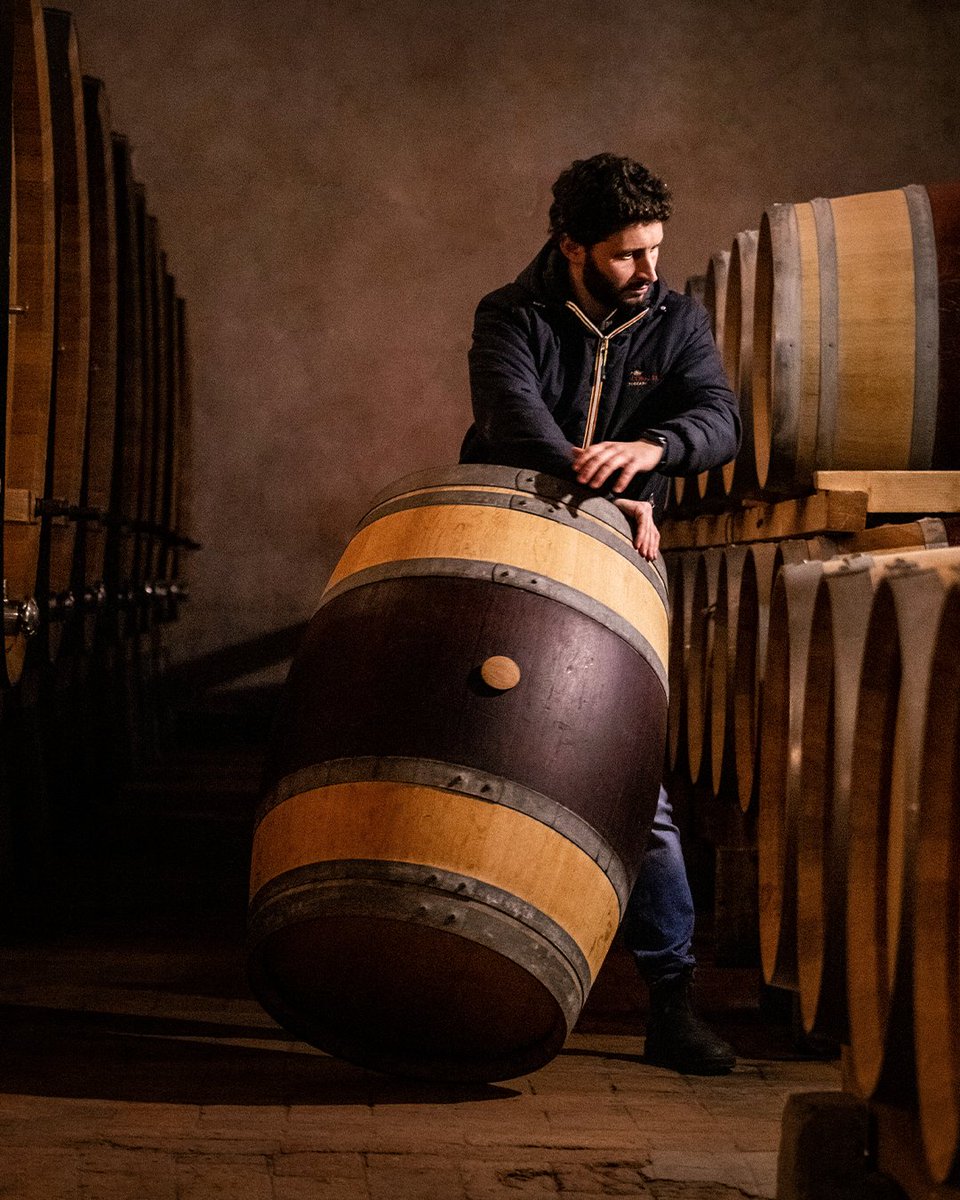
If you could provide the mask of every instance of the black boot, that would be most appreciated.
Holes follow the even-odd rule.
[[[734,1050],[694,1013],[691,1002],[693,971],[686,971],[679,976],[653,984],[650,988],[650,1009],[647,1026],[644,1061],[650,1064],[670,1068],[684,1074],[707,1075],[727,1074],[734,1066],[736,1061]]]

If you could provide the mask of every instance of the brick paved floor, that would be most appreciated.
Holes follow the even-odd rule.
[[[835,1064],[799,1060],[784,1029],[760,1020],[756,972],[702,968],[701,1007],[742,1055],[738,1069],[727,1078],[686,1078],[641,1064],[644,996],[629,956],[616,947],[605,965],[576,1032],[556,1060],[532,1076],[498,1085],[454,1088],[399,1081],[344,1064],[289,1038],[253,1001],[245,984],[242,954],[246,875],[261,748],[234,740],[194,761],[187,755],[92,824],[86,812],[61,849],[63,872],[38,863],[35,894],[23,896],[24,912],[50,908],[34,933],[7,909],[0,949],[0,1198],[12,1200],[518,1200],[522,1197],[648,1196],[654,1200],[714,1200],[773,1196],[780,1115],[791,1092],[839,1087]]]
[[[245,992],[237,950],[228,942],[144,939],[60,940],[0,949],[0,1196],[20,1200],[489,1200],[497,1198],[626,1196],[692,1200],[773,1196],[780,1115],[791,1092],[839,1086],[835,1064],[797,1060],[762,1023],[750,1001],[753,973],[704,970],[704,1000],[723,1029],[748,1054],[728,1078],[697,1079],[643,1066],[638,991],[625,955],[615,950],[577,1032],[554,1062],[529,1077],[492,1086],[446,1087],[390,1079],[341,1063],[288,1038]]]

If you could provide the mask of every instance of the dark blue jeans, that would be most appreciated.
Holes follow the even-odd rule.
[[[623,925],[624,942],[634,957],[641,975],[650,984],[676,976],[695,963],[691,948],[694,926],[694,910],[677,828],[672,821],[672,809],[665,789],[661,785],[657,810],[639,877],[629,899]]]

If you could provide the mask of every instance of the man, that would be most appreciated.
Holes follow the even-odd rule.
[[[516,281],[484,297],[477,309],[470,360],[471,391],[475,420],[464,440],[460,460],[535,469],[588,486],[613,499],[632,521],[636,550],[648,560],[656,557],[660,543],[655,518],[663,513],[670,476],[697,473],[734,458],[741,432],[736,400],[727,383],[703,307],[668,288],[657,274],[657,259],[672,200],[664,184],[639,163],[610,153],[574,162],[554,183],[549,242]],[[722,1074],[734,1066],[734,1053],[691,1009],[693,908],[677,831],[663,787],[641,874],[628,905],[623,934],[651,993],[645,1061],[690,1073]]]

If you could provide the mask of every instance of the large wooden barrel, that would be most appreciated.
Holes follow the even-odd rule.
[[[137,528],[140,487],[143,471],[142,434],[144,421],[142,264],[139,252],[137,190],[133,176],[129,142],[115,134],[112,140],[118,264],[118,323],[117,400],[111,496],[111,522],[107,549],[106,570],[109,599],[115,616],[118,635],[124,632],[134,595],[138,565],[139,536]]]
[[[773,589],[770,601],[760,716],[758,814],[760,949],[766,982],[791,990],[798,990],[796,935],[796,832],[802,768],[800,750],[807,665],[814,604],[824,565],[819,559],[824,547],[813,541],[799,540],[779,544],[775,555]]]
[[[83,78],[87,154],[91,273],[89,381],[88,411],[80,506],[98,518],[86,521],[82,528],[81,578],[77,587],[84,612],[88,636],[93,634],[108,596],[105,585],[107,537],[106,515],[110,511],[117,407],[118,303],[118,269],[113,157],[109,108],[104,86],[97,78]]]
[[[913,1104],[916,1091],[913,1018],[919,816],[924,799],[918,788],[928,718],[939,723],[942,703],[939,689],[930,680],[939,622],[948,593],[960,583],[957,551],[928,551],[922,563],[892,561],[875,594],[864,648],[851,767],[847,909],[847,989],[850,1041],[848,1076],[861,1095],[896,1104]],[[953,896],[949,912],[938,919],[955,922],[957,900]]]
[[[77,529],[76,518],[80,502],[89,384],[90,315],[90,235],[84,102],[75,26],[69,12],[45,8],[44,15],[53,126],[56,248],[55,313],[55,349],[47,441],[46,469],[37,598],[45,619],[44,634],[49,657],[57,659],[66,622],[75,619],[76,600],[73,591]]]
[[[670,577],[671,622],[669,658],[669,675],[670,681],[667,760],[670,767],[681,773],[689,768],[687,741],[687,674],[693,612],[693,593],[699,551],[689,550],[672,554],[673,564]]]
[[[252,987],[268,1011],[298,1035],[344,1058],[387,1070],[451,1079],[504,1079],[532,1070],[556,1054],[572,1027],[618,926],[640,864],[660,785],[666,721],[667,599],[663,569],[638,557],[619,509],[546,477],[502,467],[463,466],[408,477],[377,500],[337,565],[292,668],[266,774],[266,795],[257,819],[252,861],[249,952]]]
[[[729,249],[712,253],[707,267],[703,302],[709,315],[711,330],[719,351],[723,354],[725,339],[725,326],[731,255]],[[696,490],[701,502],[706,502],[708,506],[716,507],[722,505],[725,495],[722,468],[718,468],[695,475]]]
[[[956,399],[960,392],[960,272],[956,271],[960,242],[960,184],[944,184],[774,206],[763,215],[758,248],[754,323],[753,420],[758,481],[768,493],[787,494],[809,490],[816,469],[913,469],[960,467],[960,427]]]
[[[3,573],[10,608],[5,610],[5,671],[7,683],[16,683],[22,674],[29,632],[36,627],[35,591],[40,544],[40,526],[35,514],[35,502],[44,492],[53,355],[55,250],[53,148],[48,65],[41,7],[33,0],[13,0],[14,59],[13,116],[15,155],[16,250],[16,334],[13,358],[13,388],[6,419]]]
[[[693,587],[689,650],[687,656],[686,689],[687,751],[691,780],[711,779],[711,750],[710,731],[712,664],[714,649],[715,613],[723,551],[720,547],[710,547],[698,553]]]
[[[747,547],[742,545],[727,545],[723,550],[719,573],[714,614],[714,634],[711,667],[710,698],[711,782],[714,794],[719,794],[723,788],[737,789],[740,768],[738,763],[734,711],[737,637],[739,622],[739,605]]]
[[[934,645],[929,686],[934,699],[928,706],[918,791],[921,798],[917,847],[913,950],[913,995],[916,1072],[920,1123],[928,1169],[936,1183],[960,1183],[960,1041],[957,1034],[960,1024],[960,768],[960,588],[952,587],[946,598]]]
[[[721,468],[724,491],[741,497],[756,494],[757,485],[753,444],[752,395],[754,302],[758,230],[738,232],[731,248],[726,298],[722,350],[724,366],[731,386],[738,398],[742,429],[741,445],[736,458]]]

